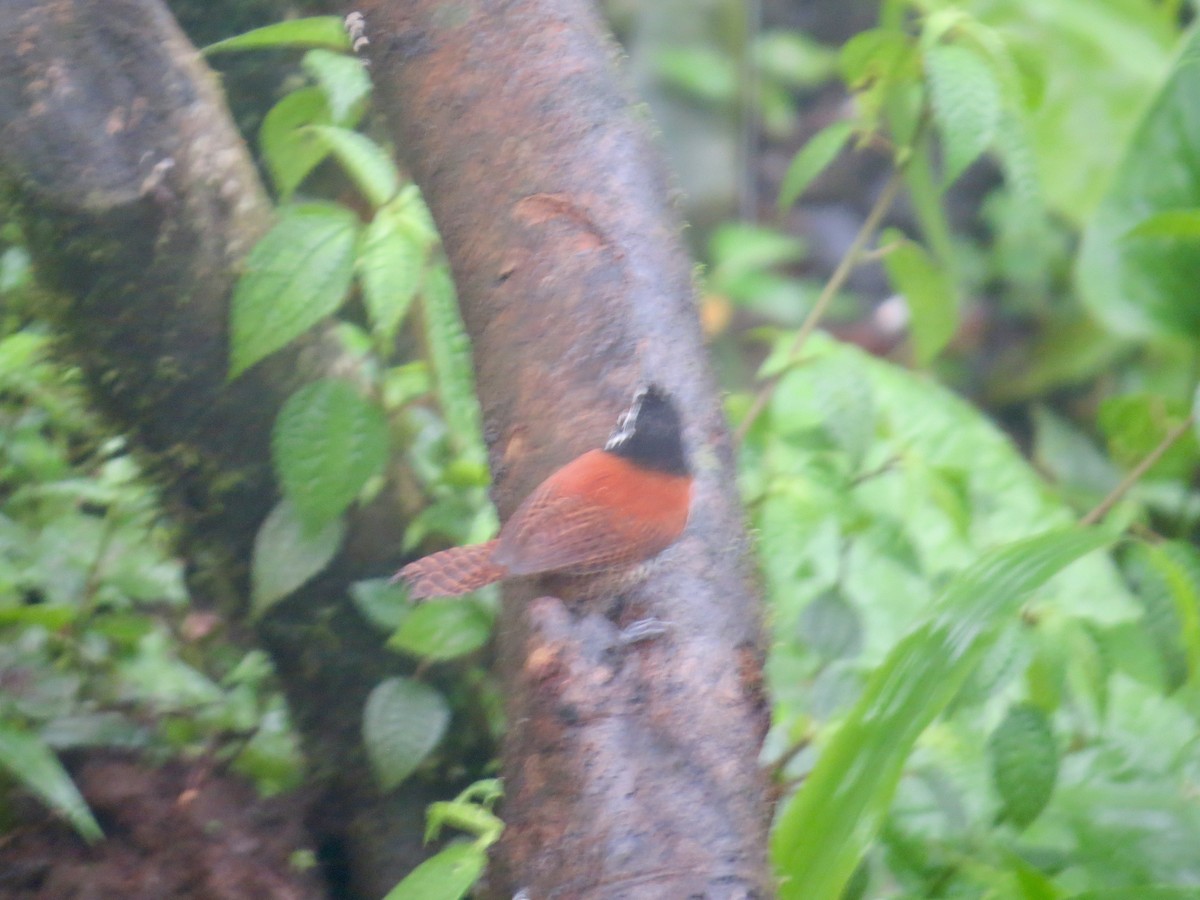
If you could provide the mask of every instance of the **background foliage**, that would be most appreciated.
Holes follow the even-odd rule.
[[[1193,897],[1200,888],[1200,692],[1200,556],[1195,549],[1199,447],[1193,425],[1200,329],[1200,38],[1180,4],[1125,0],[884,2],[868,28],[829,44],[786,28],[756,29],[741,3],[706,2],[676,14],[690,26],[665,33],[661,10],[609,5],[687,188],[704,203],[720,191],[689,182],[698,155],[749,126],[759,153],[745,160],[755,200],[739,220],[693,205],[693,243],[705,263],[700,308],[740,441],[740,484],[754,526],[769,611],[774,726],[763,754],[783,793],[772,849],[785,897]],[[261,616],[325,567],[345,538],[342,516],[401,470],[414,517],[400,541],[407,552],[484,539],[495,529],[468,348],[435,230],[418,193],[369,134],[369,80],[336,19],[286,23],[212,46],[211,54],[303,46],[289,90],[262,110],[256,145],[280,203],[276,225],[252,254],[232,303],[231,378],[331,316],[353,366],[294,393],[276,420],[272,454],[282,497],[255,541],[252,610]],[[9,225],[0,239],[0,766],[94,839],[99,831],[54,753],[75,746],[128,746],[153,754],[215,754],[271,792],[300,782],[301,766],[265,656],[215,639],[203,612],[189,611],[168,529],[135,462],[84,405],[71,367],[55,362],[18,232]],[[461,729],[503,730],[494,688],[476,653],[488,640],[497,601],[494,591],[410,609],[397,588],[373,580],[355,585],[351,600],[417,673],[382,681],[364,708],[363,736],[383,791],[414,777],[435,780]],[[501,825],[491,812],[500,790],[480,769],[478,784],[430,810],[431,833],[448,825],[469,835],[414,871],[392,897],[460,896],[476,878]],[[854,211],[854,230],[832,245],[820,226],[831,198]],[[820,318],[839,339],[811,332]],[[430,683],[431,666],[454,676]]]

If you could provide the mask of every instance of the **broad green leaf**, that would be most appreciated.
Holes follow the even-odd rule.
[[[656,53],[655,59],[657,74],[664,82],[706,102],[719,105],[735,102],[738,94],[739,80],[735,62],[730,55],[709,47],[695,46],[689,47],[668,45]]]
[[[251,251],[243,274],[233,292],[231,316],[231,352],[230,379],[235,377],[260,360],[281,348],[338,309],[346,297],[351,281],[359,226],[355,213],[334,204],[307,204],[284,209],[279,222]]]
[[[1200,240],[1200,209],[1169,209],[1152,214],[1127,232],[1126,238],[1155,238],[1177,240],[1194,243]]]
[[[265,163],[281,199],[287,200],[313,169],[329,155],[329,146],[305,126],[330,124],[332,119],[327,100],[322,92],[314,87],[305,87],[292,92],[280,99],[265,116],[259,134],[259,142]]]
[[[365,228],[357,261],[357,266],[365,303],[373,328],[390,342],[409,309],[420,285],[428,248],[409,225],[407,211],[393,203],[388,203],[377,211],[373,219]]]
[[[354,582],[350,587],[351,597],[357,609],[371,624],[384,631],[393,632],[414,609],[406,601],[405,589],[399,585],[391,584],[388,579],[379,578]]]
[[[257,617],[322,571],[335,556],[343,540],[345,528],[341,520],[330,521],[314,533],[310,533],[290,502],[283,499],[265,519],[255,538],[251,571],[252,593],[252,613]]]
[[[1200,242],[1131,234],[1142,223],[1168,211],[1200,208],[1200,28],[1193,27],[1166,83],[1154,99],[1126,148],[1125,156],[1085,232],[1076,271],[1079,288],[1089,308],[1112,328],[1131,335],[1195,339],[1200,336],[1200,304],[1196,300],[1196,274],[1200,269]]]
[[[1005,718],[993,732],[988,742],[993,784],[1001,800],[1004,816],[1023,830],[1038,817],[1050,799],[1058,774],[1058,752],[1048,717],[1039,708],[1029,705],[1020,705],[1010,708]]]
[[[953,698],[1002,626],[1010,621],[1031,593],[1074,560],[1111,542],[1109,535],[1073,529],[1046,533],[992,550],[952,580],[927,621],[897,645],[870,678],[864,693],[820,754],[818,761],[796,796],[787,803],[778,818],[772,843],[773,855],[782,876],[781,897],[811,900],[836,900],[881,825],[903,767],[918,737]]]
[[[467,895],[471,888],[483,873],[487,860],[487,852],[476,843],[459,842],[452,844],[419,865],[387,894],[383,900],[459,900]]]
[[[318,136],[374,208],[380,207],[395,195],[399,186],[399,174],[393,162],[384,149],[362,133],[335,126],[315,125],[307,129]]]
[[[382,473],[387,460],[388,446],[387,424],[380,409],[347,382],[336,379],[322,379],[300,388],[290,397],[279,412],[272,434],[272,452],[274,464],[284,494],[292,503],[302,520],[312,529],[338,517],[353,502],[369,479]]]
[[[850,122],[839,121],[827,126],[816,134],[797,152],[785,174],[780,187],[778,206],[780,210],[785,210],[798,200],[812,182],[839,154],[854,132]]]
[[[6,725],[0,725],[0,763],[20,785],[37,796],[53,810],[67,819],[80,835],[90,842],[101,840],[104,835],[74,783],[55,755],[43,741],[34,734]]]
[[[419,658],[441,661],[454,658],[475,651],[486,642],[491,632],[492,618],[478,603],[467,600],[428,603],[418,606],[406,616],[388,642],[388,646]]]
[[[891,247],[883,259],[892,287],[904,297],[911,314],[910,326],[916,361],[921,365],[926,365],[938,355],[954,335],[958,321],[957,298],[953,280],[920,245],[906,239],[900,231],[890,229],[881,236],[881,245]]]
[[[405,678],[390,678],[377,685],[368,697],[363,718],[363,734],[368,756],[381,790],[391,791],[402,783],[440,742],[450,719],[450,710],[443,696],[431,686]]]
[[[350,41],[341,18],[336,16],[319,16],[285,21],[266,26],[211,44],[203,49],[204,54],[282,47],[324,47],[334,50],[349,51]]]
[[[1140,392],[1107,397],[1102,403],[1096,421],[1106,438],[1110,456],[1115,463],[1131,468],[1139,464],[1162,444],[1170,432],[1182,425],[1188,414],[1187,406],[1171,401],[1160,393]],[[1147,473],[1148,478],[1186,478],[1195,466],[1200,455],[1200,444],[1190,428],[1169,448]]]
[[[944,159],[944,185],[952,184],[992,143],[1000,121],[1001,107],[1000,87],[989,63],[975,51],[963,45],[936,45],[925,50],[924,61],[934,118],[941,136]]]
[[[302,65],[318,84],[326,97],[334,122],[343,124],[350,118],[351,114],[370,92],[370,79],[362,61],[356,57],[323,49],[314,49],[305,54]]]
[[[451,438],[458,453],[481,463],[485,458],[479,410],[474,387],[474,374],[469,340],[460,315],[453,283],[446,268],[440,265],[428,273],[423,294],[427,345],[434,372],[439,401]]]

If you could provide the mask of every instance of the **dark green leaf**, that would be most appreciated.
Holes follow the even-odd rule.
[[[469,339],[466,334],[458,308],[454,286],[447,270],[439,265],[428,273],[423,294],[427,345],[434,372],[439,401],[452,440],[458,453],[481,462],[485,459],[478,403],[474,388],[474,375]]]
[[[428,248],[409,225],[407,211],[393,202],[381,207],[365,229],[357,263],[365,303],[374,329],[390,340],[407,313],[420,285]]]
[[[414,609],[406,601],[405,591],[402,586],[390,583],[388,579],[380,578],[360,581],[353,583],[350,588],[351,597],[358,609],[370,623],[384,631],[393,632]]]
[[[338,517],[353,502],[369,479],[382,473],[387,460],[388,444],[387,424],[380,409],[347,382],[335,379],[323,379],[302,387],[290,397],[279,412],[272,435],[272,450],[275,468],[284,494],[292,503],[302,520],[312,529]]]
[[[427,685],[405,678],[390,678],[377,685],[370,694],[364,711],[363,734],[368,756],[381,789],[386,792],[400,785],[439,743],[450,720],[450,710],[441,694]]]
[[[324,569],[337,553],[344,536],[344,525],[341,520],[330,521],[315,533],[310,533],[290,502],[283,499],[273,510],[260,527],[255,539],[252,562],[252,612],[258,616]]]
[[[337,126],[313,125],[307,129],[318,136],[370,203],[378,208],[395,196],[399,186],[399,174],[391,158],[379,145],[361,133]]]
[[[454,658],[474,651],[483,645],[490,635],[492,622],[491,617],[479,604],[471,601],[447,601],[419,605],[405,618],[388,642],[388,646],[417,657],[439,661]]]
[[[1054,789],[1058,771],[1058,752],[1048,717],[1039,709],[1028,704],[1011,707],[1005,718],[991,735],[988,745],[994,786],[1001,800],[1004,816],[1022,830],[1033,822],[1046,806]]]
[[[233,293],[231,317],[231,378],[288,343],[337,310],[344,300],[351,282],[359,223],[352,211],[332,204],[307,204],[286,209],[276,225],[251,252],[243,274]]]
[[[1001,107],[1000,87],[989,63],[975,51],[964,45],[938,45],[927,48],[924,59],[934,118],[941,136],[944,159],[944,185],[949,185],[992,144],[1000,121]]]

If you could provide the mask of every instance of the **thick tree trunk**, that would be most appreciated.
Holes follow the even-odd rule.
[[[80,365],[98,402],[120,430],[127,431],[179,524],[193,598],[220,608],[236,630],[243,630],[252,542],[257,528],[277,499],[270,466],[269,435],[277,409],[298,385],[336,369],[334,344],[316,333],[228,383],[228,301],[243,257],[270,225],[271,209],[245,146],[231,123],[215,80],[158,0],[84,0],[31,4],[26,0],[0,0],[0,176],[21,216],[51,316],[64,330],[63,350]],[[271,651],[324,800],[317,804],[321,840],[343,863],[361,896],[378,897],[420,859],[422,812],[432,797],[407,788],[386,800],[378,796],[361,745],[361,710],[370,688],[402,665],[345,600],[349,581],[393,570],[403,523],[384,491],[380,503],[354,516],[343,551],[330,570],[255,625],[257,638]]]
[[[557,465],[601,443],[638,382],[663,384],[684,407],[689,454],[698,476],[692,519],[685,536],[620,603],[539,596],[546,585],[525,584],[509,589],[499,640],[511,721],[504,758],[506,830],[492,874],[491,894],[506,898],[524,887],[530,897],[748,897],[770,893],[765,853],[769,800],[757,761],[768,715],[761,687],[760,607],[746,572],[746,540],[736,493],[731,445],[705,356],[694,304],[690,268],[643,114],[620,88],[613,62],[617,55],[587,0],[485,0],[464,5],[438,0],[371,0],[361,3],[379,100],[442,232],[472,336],[501,517]],[[646,615],[669,622],[666,636],[626,647],[618,637],[621,626]]]

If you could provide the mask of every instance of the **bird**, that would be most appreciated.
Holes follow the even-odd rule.
[[[500,530],[498,537],[484,543],[448,549],[413,561],[398,571],[391,580],[407,584],[409,600],[458,596],[510,577],[555,573],[576,576],[635,571],[639,564],[661,553],[682,535],[690,515],[693,478],[683,447],[681,417],[670,395],[652,383],[639,389],[602,449],[589,450],[557,470],[530,493]]]

